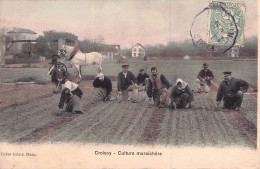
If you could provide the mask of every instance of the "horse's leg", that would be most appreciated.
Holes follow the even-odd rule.
[[[82,77],[81,72],[81,66],[80,65],[76,65],[78,73],[78,82],[80,82]]]
[[[99,72],[103,72],[102,65],[102,63],[103,59],[102,58],[103,56],[101,54],[101,57],[99,61],[99,65],[98,63],[99,67]]]
[[[80,82],[82,78],[82,74],[81,67],[79,64],[79,80]]]
[[[73,65],[76,71],[78,78],[78,82],[80,82],[81,78],[81,69],[80,65],[74,63],[71,65]]]
[[[99,73],[102,72],[103,72],[102,65],[103,64],[99,64],[99,68],[97,69],[99,69]]]

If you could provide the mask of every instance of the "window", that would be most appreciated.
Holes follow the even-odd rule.
[[[136,48],[133,48],[133,51],[136,52]]]

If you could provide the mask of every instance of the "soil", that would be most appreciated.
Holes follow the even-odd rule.
[[[82,101],[85,114],[73,114],[66,112],[60,114],[57,104],[60,95],[52,93],[55,87],[51,82],[44,85],[34,84],[30,84],[0,83],[0,126],[1,130],[0,135],[1,142],[18,143],[39,143],[51,141],[52,142],[80,142],[87,143],[91,142],[100,143],[126,144],[169,145],[177,145],[220,146],[228,146],[235,145],[256,148],[257,134],[257,125],[251,119],[247,117],[247,112],[242,110],[241,112],[231,111],[216,109],[214,105],[218,82],[214,81],[211,89],[211,93],[194,93],[195,99],[192,110],[170,110],[166,108],[162,108],[150,107],[144,93],[140,94],[140,98],[138,103],[112,101],[108,102],[92,102],[93,89],[91,80],[80,82],[80,87],[84,93]],[[114,90],[112,94],[115,98],[117,92]]]

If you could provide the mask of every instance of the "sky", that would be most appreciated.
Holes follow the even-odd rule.
[[[14,27],[21,28],[30,29],[38,33],[36,35],[42,35],[44,31],[52,30],[70,32],[78,36],[79,40],[92,39],[99,35],[103,35],[106,44],[118,44],[125,48],[131,48],[131,44],[139,43],[146,45],[165,44],[170,41],[182,41],[186,39],[190,39],[190,31],[191,25],[195,16],[208,5],[209,0],[120,0],[33,0],[0,0],[0,27],[4,27],[8,30],[12,30]],[[246,0],[246,18],[245,37],[257,35],[257,0]],[[206,24],[200,28],[202,32],[208,28]],[[200,17],[207,24],[207,17]]]

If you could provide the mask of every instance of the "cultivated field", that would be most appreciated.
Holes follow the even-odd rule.
[[[93,89],[91,85],[91,81],[84,81],[80,83],[80,87],[84,90],[83,105],[86,113],[82,115],[66,113],[57,116],[59,95],[52,95],[53,85],[49,84],[49,80],[46,76],[47,72],[47,68],[12,68],[14,69],[3,68],[0,70],[1,82],[12,82],[24,77],[36,76],[38,81],[47,82],[47,84],[41,85],[32,84],[28,85],[1,84],[0,107],[0,141],[12,143],[51,142],[110,143],[117,144],[132,144],[186,146],[215,146],[219,147],[226,146],[239,146],[256,148],[257,124],[257,100],[254,94],[245,94],[242,106],[243,112],[227,111],[215,108],[215,104],[217,85],[223,78],[223,70],[229,70],[233,72],[233,76],[243,79],[249,82],[252,88],[257,88],[257,61],[207,61],[215,76],[215,80],[211,93],[195,93],[195,100],[193,103],[193,108],[188,110],[176,110],[172,111],[165,108],[161,108],[149,107],[145,93],[140,93],[140,98],[137,104],[116,101],[92,103]],[[138,70],[146,67],[149,74],[151,66],[157,66],[159,72],[164,74],[172,84],[177,78],[181,78],[187,82],[195,91],[195,79],[198,72],[201,68],[203,61],[179,60],[162,61],[129,61],[130,66],[129,70],[137,74]],[[103,66],[106,75],[112,76],[116,76],[121,69],[120,65],[113,61],[106,61]],[[94,66],[81,68],[83,75],[93,75],[97,72]],[[116,96],[116,80],[113,84],[114,91],[112,95]]]

